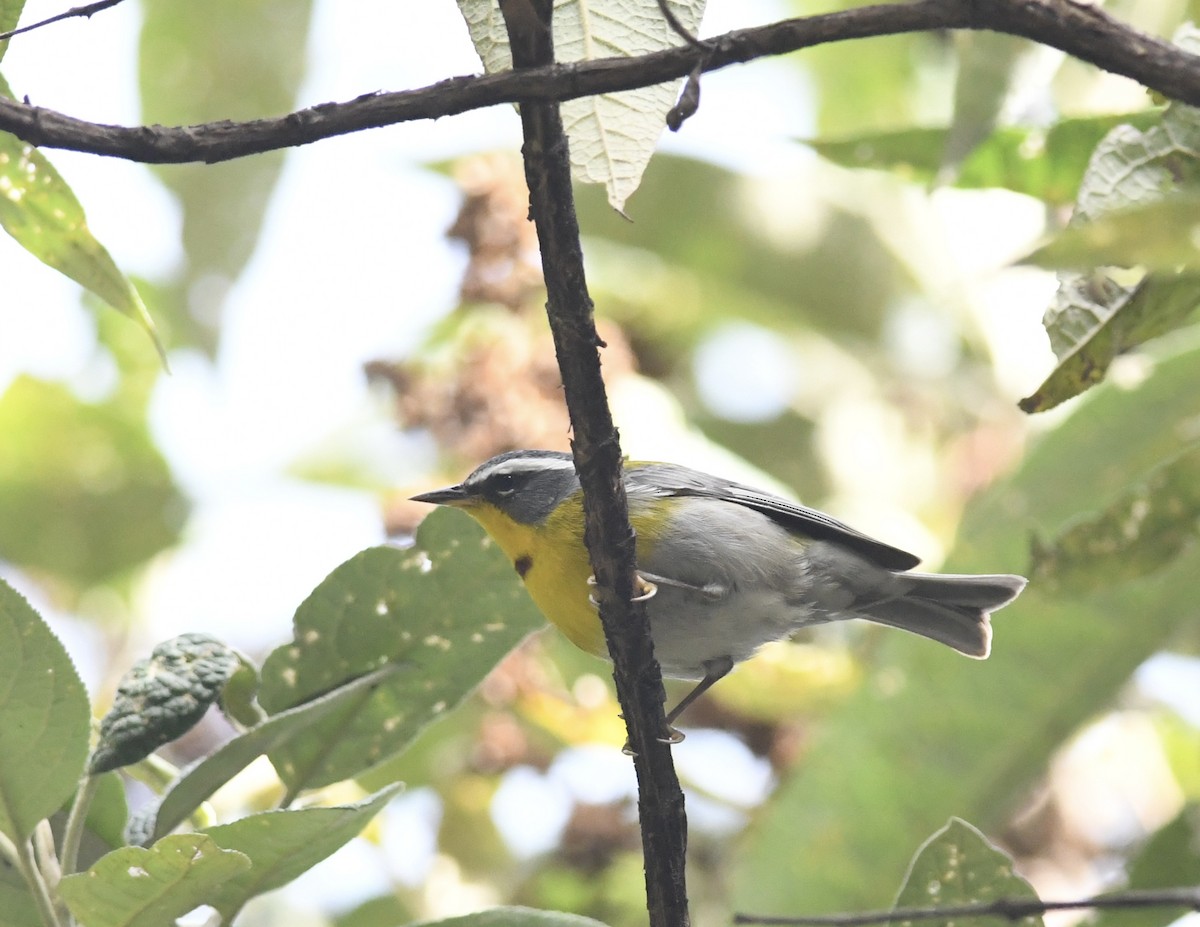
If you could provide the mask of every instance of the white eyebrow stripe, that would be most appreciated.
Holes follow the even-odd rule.
[[[536,457],[514,458],[498,462],[492,466],[479,471],[472,475],[471,482],[476,483],[485,481],[495,476],[505,474],[512,474],[560,469],[573,470],[574,466],[572,458],[546,457]]]

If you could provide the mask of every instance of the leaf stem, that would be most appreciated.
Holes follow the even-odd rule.
[[[80,781],[67,821],[63,837],[61,858],[62,874],[68,875],[76,871],[79,849],[90,805],[99,786],[99,778],[86,773]]]
[[[15,855],[15,862],[30,889],[42,921],[45,927],[64,927],[53,902],[46,882],[37,865],[31,840],[27,839],[8,846]]]

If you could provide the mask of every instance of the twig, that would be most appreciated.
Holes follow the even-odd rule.
[[[667,729],[663,706],[665,695],[643,605],[633,602],[637,590],[635,549],[622,476],[622,457],[602,378],[598,348],[603,345],[595,328],[592,303],[587,288],[571,179],[568,146],[557,102],[527,102],[520,107],[524,139],[523,153],[530,196],[530,212],[537,229],[548,298],[547,308],[573,433],[572,449],[583,490],[585,537],[594,573],[601,618],[614,667],[617,692],[627,727],[637,777],[649,920],[652,927],[685,927],[689,923],[685,879],[686,823],[683,794],[675,771],[670,747],[660,739]],[[516,70],[543,66],[554,60],[551,21],[553,0],[501,0]]]
[[[1173,888],[1152,890],[1133,890],[1109,893],[1077,900],[1047,901],[1036,899],[1000,899],[990,902],[938,907],[897,908],[892,910],[847,914],[796,917],[738,914],[733,918],[736,924],[770,925],[774,927],[858,927],[904,921],[970,917],[1001,916],[1013,921],[1058,910],[1091,909],[1131,909],[1169,907],[1189,908],[1200,912],[1200,888]]]
[[[124,0],[96,0],[94,2],[68,10],[64,12],[35,23],[0,34],[0,41],[4,41],[21,34],[27,33],[51,24],[71,18],[82,17],[90,18],[94,14],[117,5]]]
[[[75,150],[149,163],[215,162],[305,144],[348,133],[415,120],[432,119],[499,104],[558,101],[637,88],[685,77],[700,63],[704,71],[832,42],[921,31],[957,29],[989,30],[1027,37],[1117,74],[1124,75],[1169,98],[1200,106],[1200,57],[1128,27],[1093,5],[1064,0],[917,0],[904,4],[869,6],[731,32],[706,40],[704,53],[688,44],[646,55],[531,68],[483,76],[453,78],[416,90],[364,95],[348,102],[323,104],[278,118],[239,122],[225,121],[185,127],[124,127],[91,123],[27,104],[0,98],[0,128],[34,145]]]
[[[664,19],[673,31],[692,47],[706,51],[707,47],[682,24],[669,5],[669,0],[656,0]]]

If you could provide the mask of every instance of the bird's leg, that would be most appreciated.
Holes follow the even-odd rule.
[[[713,685],[730,672],[734,664],[732,658],[727,656],[705,662],[706,675],[666,716],[666,732],[658,738],[659,742],[672,745],[682,742],[685,738],[684,734],[672,726],[681,713]],[[634,756],[635,754],[627,740],[622,749],[625,755]]]
[[[666,716],[667,725],[674,739],[665,742],[678,742],[684,738],[681,733],[670,727],[683,711],[717,682],[730,672],[734,664],[731,657],[726,656],[708,661],[704,664],[706,672],[704,677],[700,681]]]

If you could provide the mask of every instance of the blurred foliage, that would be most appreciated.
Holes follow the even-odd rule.
[[[64,386],[24,376],[14,381],[0,398],[0,433],[5,435],[4,455],[0,455],[0,557],[30,570],[46,572],[65,581],[65,589],[81,589],[102,582],[115,582],[178,538],[187,507],[163,459],[147,433],[143,408],[117,398],[97,403],[82,402]]]
[[[277,116],[294,108],[297,90],[304,75],[311,3],[307,0],[215,0],[202,4],[146,3],[139,61],[143,120],[148,123],[186,125],[225,119],[240,120]],[[160,165],[154,169],[179,200],[184,215],[183,244],[188,263],[163,308],[169,313],[171,345],[198,344],[213,352],[219,339],[221,309],[227,292],[252,256],[270,197],[284,162],[284,152],[272,152],[220,164]]]
[[[1131,698],[1127,682],[1146,656],[1200,641],[1194,598],[1198,374],[1194,303],[1196,145],[1169,142],[1195,133],[1193,110],[1157,102],[1092,70],[1000,36],[933,34],[819,46],[787,59],[813,91],[815,133],[786,165],[723,166],[658,154],[622,218],[595,186],[578,190],[590,282],[602,325],[606,379],[628,450],[780,484],[871,529],[966,571],[1032,570],[1031,589],[996,621],[995,656],[980,665],[890,632],[853,627],[822,628],[743,667],[695,707],[690,723],[718,730],[772,779],[769,798],[732,799],[696,775],[689,863],[696,924],[725,923],[732,907],[784,913],[886,904],[916,846],[952,815],[1007,838],[1054,757],[1086,722]],[[233,697],[250,732],[232,733],[222,753],[198,731],[200,763],[168,787],[165,820],[175,824],[239,769],[220,813],[266,813],[280,792],[255,780],[255,756],[289,757],[273,738],[307,735],[302,752],[384,800],[393,781],[432,797],[436,852],[423,885],[384,870],[387,890],[326,922],[348,927],[388,927],[444,912],[447,896],[576,912],[618,927],[644,923],[642,870],[632,802],[626,794],[595,802],[568,794],[569,817],[552,851],[522,855],[492,814],[514,769],[563,791],[559,760],[593,750],[615,755],[623,739],[605,665],[550,634],[535,636],[504,659],[454,712],[449,710],[508,646],[538,624],[503,558],[486,560],[477,533],[449,515],[422,527],[517,616],[502,646],[469,664],[427,662],[375,627],[377,594],[395,572],[420,573],[411,604],[429,622],[484,620],[495,602],[454,581],[422,574],[409,553],[375,548],[337,572],[301,607],[295,635],[268,660],[262,707],[247,676]],[[134,609],[154,558],[185,539],[188,505],[147,424],[159,368],[137,328],[99,313],[95,357],[112,371],[102,391],[23,375],[0,396],[0,556],[65,608],[114,591]],[[466,255],[460,302],[408,356],[378,358],[366,372],[394,395],[397,421],[431,436],[445,459],[431,486],[501,449],[567,446],[568,439],[520,165],[509,152],[454,164],[464,201],[450,234]],[[306,70],[310,3],[221,0],[215,5],[147,3],[139,52],[144,119],[172,124],[275,115],[292,108]],[[222,303],[256,249],[283,156],[263,155],[228,164],[156,168],[182,209],[186,267],[139,287],[170,348],[219,351]],[[947,201],[969,212],[971,227],[1011,235],[1005,207],[1034,200],[1047,236],[1028,262],[1068,272],[1047,326],[1064,363],[1081,358],[1055,403],[1093,382],[1101,385],[1053,418],[1029,424],[1014,401],[1045,369],[1008,369],[1039,346],[1016,313],[1001,337],[990,285],[1041,271],[1000,266],[1034,247],[988,244],[977,267],[943,212]],[[1159,709],[1157,733],[1188,805],[1134,845],[1090,846],[1088,866],[1124,861],[1131,886],[1188,880],[1195,871],[1196,727]],[[771,334],[791,376],[771,412],[731,418],[710,400],[741,388],[759,358],[739,357],[705,378],[704,351],[747,324]],[[105,776],[81,859],[89,867],[121,840],[125,798]],[[1160,36],[1200,13],[1197,0],[1120,0],[1106,9]],[[334,688],[387,653],[430,674],[454,696],[417,691],[426,677],[405,673],[372,696]],[[297,839],[327,847],[359,829],[375,807],[353,788],[332,811],[342,826],[327,845],[319,815]],[[0,860],[0,907],[15,924],[38,923],[20,876]],[[394,535],[410,537],[424,510],[389,500],[385,520]],[[385,813],[367,836],[384,847],[421,842],[422,834],[395,834]],[[1025,831],[1019,864],[1050,854],[1055,834]],[[849,0],[796,0],[785,5],[796,16],[859,5]],[[321,713],[361,697],[371,706],[355,723]],[[419,706],[408,723],[391,729],[399,702]],[[192,849],[230,865],[221,841]],[[238,924],[266,924],[272,915],[245,911]],[[407,256],[397,255],[397,291],[404,291]],[[23,5],[0,1],[0,25]],[[999,207],[976,191],[1009,191]],[[295,306],[332,317],[337,307]]]
[[[954,186],[966,188],[1001,188],[1035,197],[1054,207],[1073,204],[1084,172],[1097,144],[1115,126],[1125,124],[1144,129],[1159,117],[1153,110],[1126,114],[1067,117],[1045,126],[1002,125],[969,151],[954,174]],[[892,131],[820,138],[808,142],[821,156],[848,167],[872,168],[893,171],[916,182],[931,182],[936,178],[948,143],[949,129],[916,127]]]
[[[1171,888],[1195,883],[1196,876],[1200,869],[1200,806],[1193,803],[1187,806],[1171,821],[1140,847],[1128,871],[1128,888],[1141,890]],[[1147,922],[1146,912],[1131,910],[1106,910],[1098,913],[1093,923],[1097,927],[1140,927]],[[1166,908],[1154,913],[1155,920],[1160,923],[1169,923],[1185,915],[1187,910]]]
[[[1058,595],[1033,583],[1017,606],[996,619],[999,646],[985,665],[946,661],[917,642],[892,636],[874,678],[830,716],[799,771],[774,795],[772,813],[760,817],[748,840],[736,877],[738,904],[768,913],[880,905],[881,886],[836,863],[813,871],[816,860],[853,858],[873,872],[895,867],[912,844],[950,813],[961,814],[984,828],[995,828],[1014,812],[1022,794],[1070,732],[1114,698],[1135,668],[1197,617],[1192,601],[1198,552],[1195,546],[1150,577],[1099,576],[1084,594]],[[984,495],[968,512],[951,567],[960,572],[1021,567],[1029,525],[1052,530],[1126,484],[1140,480],[1146,456],[1176,453],[1182,440],[1179,427],[1200,413],[1200,351],[1193,346],[1161,359],[1139,389],[1098,393],[1085,410],[1042,438],[1013,479]],[[1087,481],[1065,481],[1061,474],[1079,460],[1103,461]],[[1141,438],[1151,434],[1159,445],[1152,451]]]

